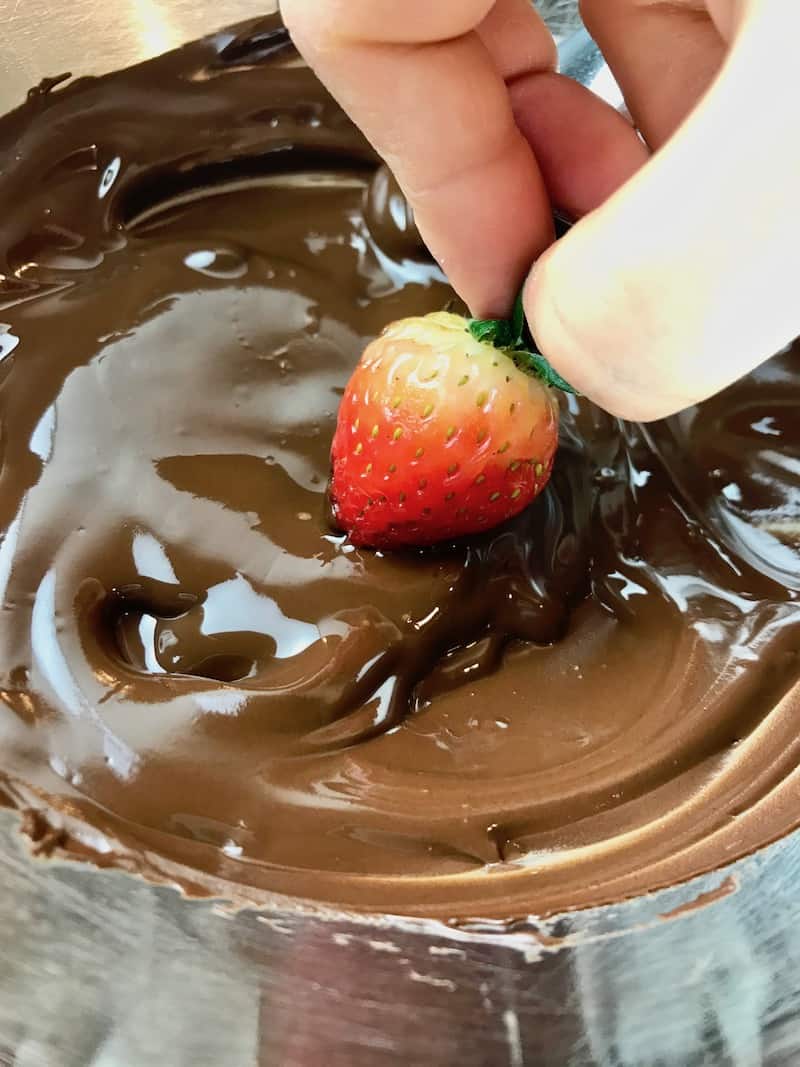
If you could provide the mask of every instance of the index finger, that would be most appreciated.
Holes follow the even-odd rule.
[[[390,166],[408,198],[423,237],[456,289],[477,315],[505,314],[531,263],[552,239],[551,213],[546,189],[531,149],[515,124],[504,76],[553,68],[556,53],[549,32],[526,0],[407,0],[402,6],[392,0],[283,0],[282,14],[299,49]],[[503,6],[513,18],[514,36],[497,32],[497,9]]]

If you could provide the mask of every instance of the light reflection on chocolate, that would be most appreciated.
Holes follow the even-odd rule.
[[[796,721],[800,614],[796,605],[800,382],[796,352],[787,352],[702,409],[642,435],[579,401],[565,402],[561,451],[550,489],[516,521],[480,539],[395,557],[353,550],[324,519],[328,453],[339,395],[364,344],[392,319],[442,307],[452,296],[435,266],[424,258],[408,209],[368,146],[299,60],[276,22],[266,19],[127,71],[38,94],[0,123],[0,145],[19,156],[0,176],[5,213],[0,223],[0,424],[2,428],[0,778],[9,803],[39,810],[61,850],[179,882],[191,893],[223,891],[258,901],[272,891],[347,907],[446,916],[509,916],[603,902],[719,866],[800,823]]]

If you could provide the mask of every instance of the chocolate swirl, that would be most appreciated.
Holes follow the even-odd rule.
[[[547,492],[512,524],[462,543],[392,556],[354,550],[325,520],[328,455],[338,398],[363,345],[389,320],[442,307],[453,295],[425,254],[402,196],[365,142],[299,59],[279,24],[270,18],[218,35],[131,70],[43,91],[0,122],[2,202],[15,205],[0,221],[0,424],[2,428],[0,778],[9,803],[37,810],[64,850],[176,880],[195,892],[224,889],[261,901],[270,890],[345,906],[425,914],[503,916],[603,902],[717,866],[793,828],[798,821],[794,713],[800,616],[796,607],[799,379],[796,353],[788,352],[709,405],[644,434],[572,399],[565,406],[558,466]]]

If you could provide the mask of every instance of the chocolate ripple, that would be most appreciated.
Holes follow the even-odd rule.
[[[499,530],[434,549],[391,555],[356,550],[326,522],[328,455],[340,393],[366,342],[393,318],[442,308],[453,296],[422,246],[407,205],[387,170],[297,56],[275,19],[237,27],[125,72],[43,90],[0,122],[0,146],[12,161],[0,176],[6,212],[0,223],[0,420],[2,451],[0,478],[0,781],[8,803],[38,812],[65,853],[175,881],[193,893],[223,892],[262,903],[274,892],[346,907],[446,916],[507,916],[601,903],[713,869],[789,831],[800,822],[796,729],[798,662],[798,351],[789,350],[710,403],[644,433],[571,398],[563,404],[561,448],[551,485],[531,508]]]

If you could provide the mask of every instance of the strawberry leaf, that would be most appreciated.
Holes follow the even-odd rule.
[[[576,390],[553,368],[541,353],[521,349],[523,350],[508,350],[507,353],[518,368],[540,379],[547,385],[573,395],[578,395]]]
[[[490,344],[502,349],[510,348],[514,342],[511,325],[508,320],[502,319],[474,320],[468,322],[468,330],[476,340]]]
[[[544,356],[540,353],[526,321],[521,292],[515,302],[511,319],[469,319],[466,328],[476,340],[490,344],[507,354],[521,370],[540,379],[547,385],[577,396],[577,391],[552,367]]]

